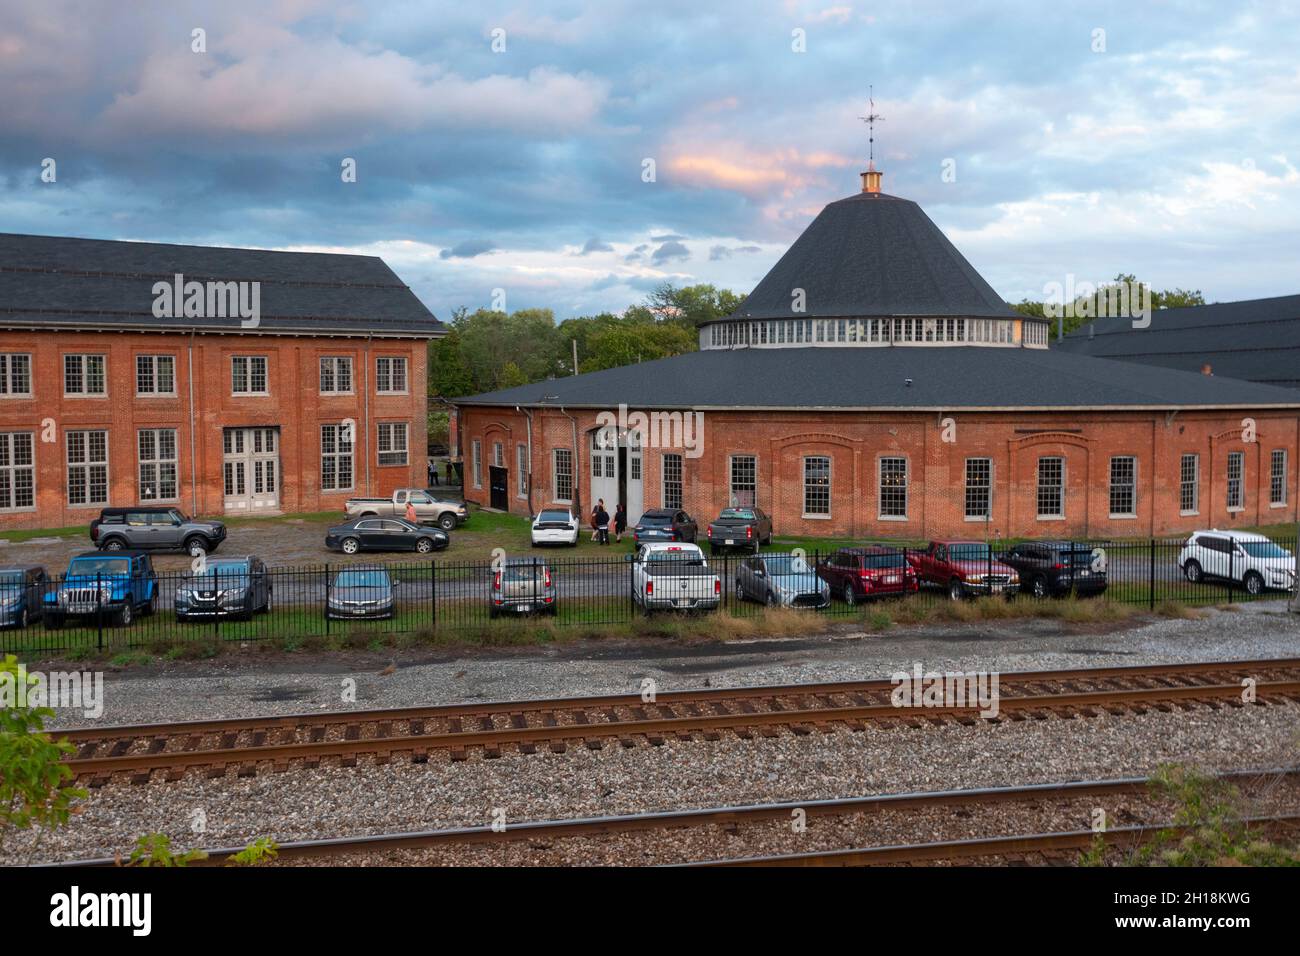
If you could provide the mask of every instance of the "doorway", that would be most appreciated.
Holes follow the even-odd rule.
[[[223,428],[223,486],[224,508],[227,513],[277,511],[280,505],[279,494],[280,463],[279,458],[279,427],[274,427]]]
[[[504,467],[489,466],[490,507],[504,511],[508,510],[509,504],[508,499],[509,477],[508,469]]]

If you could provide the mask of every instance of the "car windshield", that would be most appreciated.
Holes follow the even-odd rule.
[[[563,522],[567,523],[570,519],[570,512],[556,510],[554,511],[544,511],[540,513],[538,520],[544,522]]]
[[[386,588],[390,586],[389,578],[386,572],[381,570],[350,570],[340,572],[335,580],[335,586],[342,588]]]
[[[755,520],[755,514],[753,510],[749,509],[737,509],[730,508],[722,510],[720,516],[720,520],[734,519],[751,520]]]
[[[241,562],[228,562],[209,562],[203,572],[195,575],[196,577],[211,578],[218,577],[222,580],[229,580],[247,575],[247,566]]]
[[[20,571],[0,571],[0,587],[7,586],[22,585],[25,580],[24,572]]]
[[[1240,543],[1248,555],[1258,558],[1292,558],[1291,552],[1270,541],[1249,541]]]
[[[809,573],[811,569],[803,558],[793,555],[783,555],[766,558],[766,567],[769,573],[775,576],[783,576]]]
[[[120,574],[128,573],[130,568],[130,560],[123,558],[95,557],[73,559],[69,568],[69,575]]]
[[[893,554],[867,554],[862,557],[862,567],[872,569],[884,569],[904,567],[906,563],[903,553]]]
[[[976,544],[959,544],[950,546],[949,553],[951,559],[959,561],[986,561],[991,559],[992,555],[988,545],[975,543]]]

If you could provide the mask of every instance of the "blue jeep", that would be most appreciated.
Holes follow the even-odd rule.
[[[58,586],[45,594],[43,616],[46,628],[57,629],[69,618],[93,618],[102,613],[104,619],[122,626],[131,625],[137,612],[147,615],[154,612],[157,593],[157,577],[148,554],[141,551],[124,550],[107,553],[92,550],[73,557]]]

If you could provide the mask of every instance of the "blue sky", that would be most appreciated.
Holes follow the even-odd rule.
[[[866,93],[873,83],[877,110],[876,157],[888,192],[917,200],[1003,296],[1041,298],[1045,283],[1102,279],[1131,270],[1159,287],[1201,288],[1212,301],[1300,293],[1300,12],[1294,5],[1238,3],[945,3],[751,2],[359,3],[299,1],[205,4],[0,1],[0,231],[380,254],[441,318],[457,306],[484,307],[504,288],[507,308],[550,307],[561,317],[626,307],[661,282],[711,282],[747,293],[825,203],[856,191],[866,156]],[[355,158],[358,181],[342,183],[340,163]],[[57,162],[57,182],[39,179],[45,157]],[[192,51],[193,29],[206,30],[206,53]],[[655,182],[642,181],[645,160],[655,160]]]

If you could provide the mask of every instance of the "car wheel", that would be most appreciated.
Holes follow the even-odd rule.
[[[1041,599],[1048,596],[1048,588],[1046,579],[1043,576],[1039,575],[1032,578],[1030,582],[1029,589],[1030,593],[1034,598]]]
[[[740,579],[738,577],[735,582],[735,590],[734,592],[736,601],[740,602],[746,599],[745,593]]]
[[[948,593],[951,600],[956,601],[962,600],[965,596],[965,590],[960,580],[954,578],[950,583],[948,589]]]
[[[117,622],[119,626],[126,627],[132,625],[134,618],[134,613],[132,605],[129,598],[117,615]]]
[[[1193,583],[1199,583],[1203,577],[1202,569],[1198,562],[1194,560],[1189,560],[1184,567],[1184,574],[1187,580]]]
[[[156,609],[156,599],[157,595],[155,591],[150,597],[143,609],[143,615],[150,616],[154,614]]]
[[[856,606],[857,602],[857,596],[852,584],[845,584],[843,589],[844,601],[850,607]]]
[[[122,551],[125,547],[125,543],[121,538],[114,537],[106,540],[102,545],[102,549],[106,551]]]
[[[1265,585],[1264,579],[1257,572],[1251,571],[1246,574],[1244,580],[1245,589],[1249,595],[1258,595],[1263,592]]]
[[[193,536],[185,540],[185,548],[192,558],[207,554],[209,549],[205,540],[198,536]]]
[[[421,538],[416,541],[415,550],[416,552],[422,554],[429,554],[433,549],[433,543],[431,539],[425,538]]]
[[[453,530],[456,526],[456,517],[449,513],[444,513],[437,521],[438,526],[443,530],[449,532]]]
[[[351,537],[343,539],[340,546],[343,553],[348,554],[355,554],[359,552],[360,548],[360,543],[358,539]]]

